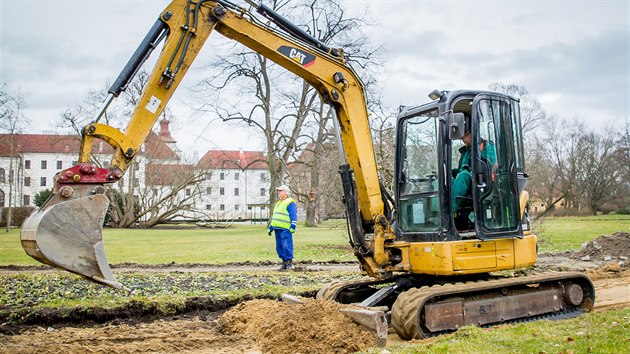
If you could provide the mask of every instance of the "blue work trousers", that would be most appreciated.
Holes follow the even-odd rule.
[[[292,234],[289,230],[285,229],[281,229],[275,228],[274,230],[275,234],[276,246],[276,250],[279,257],[282,261],[287,261],[293,259],[293,245]]]

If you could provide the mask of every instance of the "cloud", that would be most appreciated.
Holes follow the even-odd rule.
[[[346,1],[341,2],[351,10],[349,14],[367,11],[371,21],[365,31],[375,45],[384,45],[384,68],[380,76],[385,102],[392,107],[428,102],[427,93],[434,89],[485,88],[492,82],[514,83],[524,86],[534,95],[539,97],[548,111],[568,117],[581,116],[585,119],[605,120],[628,116],[628,52],[628,1],[567,2],[563,1],[500,1],[478,2],[454,1]],[[102,89],[107,81],[113,81],[168,1],[131,0],[125,1],[23,1],[2,1],[1,18],[0,68],[2,79],[13,89],[22,89],[37,129],[47,129],[46,123],[83,98],[89,89]],[[199,81],[191,77],[201,75],[193,71],[183,82],[173,101],[175,107],[190,96],[188,89]],[[204,65],[204,58],[223,41],[213,36],[195,64],[196,69]],[[185,134],[173,133],[185,145]],[[183,109],[175,115],[190,113]]]

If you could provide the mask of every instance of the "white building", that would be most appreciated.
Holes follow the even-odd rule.
[[[162,119],[159,133],[151,132],[126,173],[116,187],[123,191],[128,191],[128,182],[133,180],[135,198],[143,198],[150,194],[147,190],[157,193],[159,188],[168,188],[177,176],[177,171],[188,169],[203,170],[206,174],[206,180],[196,185],[187,187],[181,192],[182,198],[195,192],[194,211],[186,213],[186,217],[200,219],[236,220],[241,219],[266,219],[268,215],[269,191],[269,178],[264,155],[258,151],[228,151],[214,150],[208,151],[196,165],[184,165],[175,142],[170,133],[168,120]],[[76,135],[17,134],[13,136],[13,154],[9,146],[9,135],[0,134],[0,207],[9,206],[9,159],[13,160],[12,206],[34,206],[34,195],[42,191],[54,187],[53,177],[57,172],[75,165],[79,154],[80,140]],[[107,166],[113,154],[113,149],[105,143],[97,139],[91,149],[96,163]]]
[[[15,134],[13,138],[13,154],[9,146],[10,135],[0,134],[0,206],[9,206],[9,161],[13,160],[13,181],[12,206],[34,206],[33,201],[34,195],[43,190],[53,188],[53,178],[57,171],[73,166],[77,161],[80,142],[76,135]],[[96,142],[93,147],[93,152],[98,161],[105,161],[112,156],[113,150],[109,145],[102,142]]]
[[[265,155],[259,151],[238,151],[210,150],[198,162],[197,167],[208,172],[206,180],[201,183],[202,192],[196,203],[196,209],[203,210],[209,215],[216,219],[267,219],[269,214],[268,206],[269,200],[269,185],[270,181]]]

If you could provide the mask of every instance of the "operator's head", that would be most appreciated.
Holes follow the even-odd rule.
[[[278,197],[281,199],[284,199],[289,196],[290,192],[290,190],[288,186],[286,185],[282,185],[277,188]]]
[[[471,144],[471,119],[469,115],[465,114],[464,116],[464,120],[465,124],[464,123],[465,128],[465,132],[463,137],[462,138],[463,143],[467,146]]]

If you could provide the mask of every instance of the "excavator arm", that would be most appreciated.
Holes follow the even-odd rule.
[[[351,242],[365,272],[374,276],[386,274],[392,269],[383,245],[395,238],[384,212],[384,205],[371,138],[363,85],[357,75],[346,62],[342,50],[329,48],[268,8],[248,1],[256,11],[281,29],[277,30],[263,23],[252,12],[225,1],[205,1],[175,0],[166,7],[110,89],[108,98],[96,119],[84,128],[78,164],[57,174],[55,178],[55,194],[24,222],[21,234],[22,245],[28,254],[40,261],[84,276],[92,280],[118,288],[124,288],[114,278],[106,259],[102,241],[102,225],[109,204],[103,185],[120,180],[131,163],[158,118],[211,33],[215,31],[248,47],[304,79],[318,91],[324,100],[335,108],[345,161],[341,168],[346,206],[351,227]],[[164,46],[137,106],[124,133],[113,127],[98,122],[111,102],[123,91],[151,52],[164,39]],[[91,148],[94,139],[104,140],[116,150],[108,168],[101,168],[90,163]],[[368,242],[365,236],[368,232],[374,235]]]

